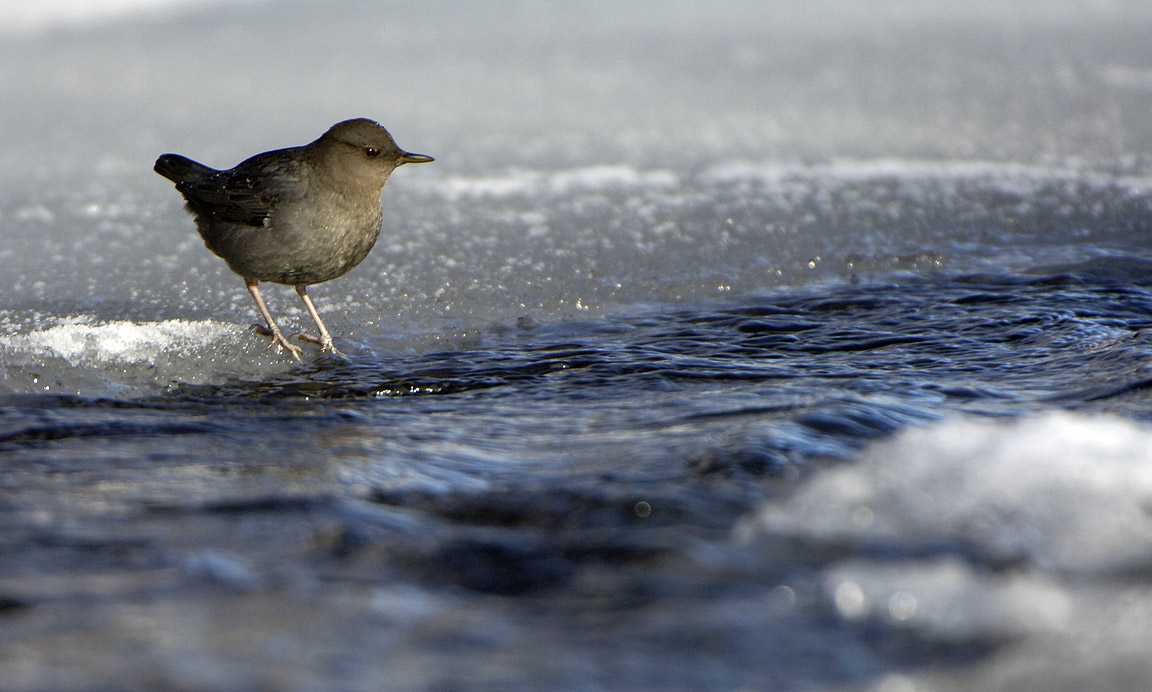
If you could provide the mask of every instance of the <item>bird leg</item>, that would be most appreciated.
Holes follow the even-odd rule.
[[[306,285],[301,284],[294,287],[302,299],[308,313],[316,325],[320,334],[319,338],[306,334],[301,333],[294,336],[302,341],[316,344],[321,346],[322,351],[329,352],[338,355],[344,355],[334,345],[333,340],[322,321],[310,297],[306,291]]]
[[[294,357],[297,362],[303,362],[301,357],[302,349],[288,341],[276,324],[260,293],[257,280],[245,279],[246,286],[256,303],[259,311],[267,325],[267,331],[257,329],[260,334],[272,337],[279,346],[287,350]]]

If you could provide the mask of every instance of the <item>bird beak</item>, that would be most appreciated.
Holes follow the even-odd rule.
[[[404,152],[400,158],[401,160],[401,164],[410,163],[425,163],[434,161],[433,157],[419,154]]]

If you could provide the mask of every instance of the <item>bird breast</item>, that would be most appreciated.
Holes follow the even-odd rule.
[[[290,285],[310,285],[338,278],[360,264],[372,249],[378,237],[382,220],[382,214],[378,192],[372,204],[338,195],[311,195],[305,200],[281,204],[261,227],[236,224],[201,226],[201,234],[210,250],[227,261],[231,269],[245,278]]]

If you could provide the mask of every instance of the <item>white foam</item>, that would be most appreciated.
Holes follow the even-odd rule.
[[[842,617],[853,620],[875,617],[932,632],[935,638],[956,641],[976,641],[989,633],[1016,636],[1038,632],[1067,629],[1076,617],[1075,598],[1050,576],[1016,573],[988,574],[954,557],[921,561],[912,566],[905,562],[878,564],[861,561],[850,561],[834,565],[825,576],[823,587],[828,598]]]
[[[205,350],[209,344],[237,331],[235,325],[210,320],[202,321],[172,320],[139,323],[126,321],[98,322],[87,316],[62,318],[59,324],[44,329],[0,337],[0,346],[15,351],[21,351],[40,356],[55,356],[75,365],[94,362],[120,363],[124,364],[152,362],[164,352],[192,353]]]
[[[1065,572],[1119,571],[1152,563],[1152,430],[1127,420],[1060,412],[1014,422],[957,421],[933,428],[911,430],[865,454],[862,460],[818,475],[786,503],[766,506],[750,530],[795,533],[822,539],[880,541],[953,541],[1005,559],[1022,559],[1043,569]]]
[[[758,536],[786,536],[790,545],[835,547],[816,585],[830,610],[846,621],[875,623],[881,631],[947,647],[986,643],[1015,643],[970,666],[949,670],[929,666],[901,675],[907,689],[1020,689],[1042,678],[1046,689],[1113,689],[1096,679],[1096,672],[1120,669],[1132,680],[1152,680],[1146,645],[1152,628],[1152,587],[1147,579],[1152,553],[1152,429],[1124,419],[1058,412],[1009,422],[963,420],[906,432],[870,448],[859,461],[820,472],[786,501],[768,505],[738,530],[747,550],[755,550]]]

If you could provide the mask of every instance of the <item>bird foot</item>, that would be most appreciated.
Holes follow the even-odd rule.
[[[302,350],[300,347],[290,343],[279,330],[270,329],[262,325],[252,325],[249,330],[266,337],[273,338],[279,347],[288,351],[296,361],[302,363]]]
[[[307,333],[297,333],[288,338],[291,339],[296,339],[302,342],[314,344],[320,346],[322,351],[334,354],[340,356],[346,356],[334,346],[333,340],[329,337],[326,339],[322,337],[317,337]]]

